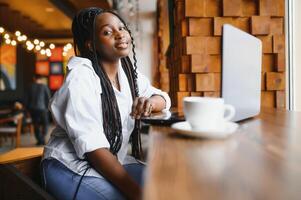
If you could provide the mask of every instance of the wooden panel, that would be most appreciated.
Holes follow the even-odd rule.
[[[207,41],[206,50],[207,54],[221,54],[221,48],[222,50],[221,45],[222,45],[221,42],[221,37],[207,37]]]
[[[221,72],[222,62],[221,55],[210,55],[209,58],[208,72]]]
[[[222,33],[222,26],[225,24],[230,24],[235,25],[232,18],[228,17],[214,17],[214,35],[216,36],[220,36]]]
[[[167,71],[165,72],[160,72],[160,89],[161,89],[166,92],[170,91],[170,87],[169,76],[169,72]]]
[[[190,60],[191,58],[191,72],[197,73],[198,72],[204,72],[208,71],[208,61],[209,63],[208,58],[209,56],[206,54],[193,54],[195,55],[191,55]]]
[[[187,91],[187,75],[185,74],[179,74],[178,77],[179,83],[179,87],[178,91]]]
[[[265,92],[261,92],[261,107],[266,107],[271,108],[275,107],[275,92],[271,91],[263,91]]]
[[[220,0],[204,0],[206,1],[205,6],[205,16],[208,17],[213,17],[222,16],[222,1]]]
[[[190,68],[190,56],[184,55],[182,57],[181,55],[180,73],[189,73],[191,71]]]
[[[260,0],[259,3],[259,14],[262,16],[284,16],[285,12],[285,1],[283,0]]]
[[[261,73],[261,89],[262,91],[266,90],[266,86],[265,88],[266,84],[266,75],[265,77],[266,73]]]
[[[184,47],[184,51],[183,53],[188,55],[193,54],[220,54],[221,52],[221,37],[212,37],[192,36],[188,36],[190,37],[186,37],[183,39]]]
[[[203,0],[185,0],[185,16],[188,17],[205,17],[205,1]]]
[[[194,81],[195,83],[194,78],[194,74],[180,74],[178,75],[179,85],[179,91],[183,92],[188,91],[194,91],[194,84],[195,86]]]
[[[257,1],[253,0],[242,0],[242,16],[249,16],[258,15],[258,10]]]
[[[211,18],[189,18],[189,35],[192,36],[211,36],[213,33],[213,19]]]
[[[280,16],[284,17],[285,15],[285,0],[276,0],[278,5],[278,7],[277,14],[274,16]]]
[[[221,97],[219,90],[218,92],[214,92],[208,91],[210,92],[204,92],[204,96],[207,97]]]
[[[271,35],[267,36],[257,36],[257,38],[259,38],[262,42],[262,53],[273,53],[273,39]]]
[[[183,108],[183,98],[189,96],[190,96],[190,92],[179,92],[175,93],[177,94],[177,106],[180,112]]]
[[[191,91],[190,96],[199,96],[197,97],[202,96],[203,96],[203,93],[201,92],[192,92]]]
[[[223,16],[241,16],[242,14],[242,0],[223,0]]]
[[[202,73],[217,72],[221,72],[221,55],[208,55],[202,54],[204,55],[191,55],[191,65],[192,69],[191,72],[198,73]]]
[[[178,1],[176,2],[175,15],[175,23],[179,23],[184,19],[185,15],[184,2],[182,1]]]
[[[221,75],[220,73],[210,73],[206,74],[196,74],[196,91],[220,91]]]
[[[274,35],[273,38],[273,52],[276,53],[284,53],[285,49],[285,39],[284,35]]]
[[[267,71],[266,78],[266,86],[267,90],[285,90],[285,78],[284,73],[268,72]]]
[[[284,33],[284,20],[281,16],[281,18],[271,18],[270,30],[270,34],[275,35],[283,35]]]
[[[270,17],[266,16],[252,16],[251,19],[251,33],[255,35],[268,35],[270,32]]]
[[[185,37],[184,40],[184,54],[205,54],[206,52],[206,48],[207,38],[205,37]]]
[[[285,91],[276,91],[276,107],[279,108],[285,108],[285,104],[286,100],[285,102],[286,98],[285,95]]]
[[[181,37],[184,37],[189,35],[188,26],[188,20],[185,19],[181,21],[181,27],[180,31],[181,29],[181,35],[180,33]]]
[[[275,6],[275,0],[259,0],[259,14],[262,16],[270,16],[276,13],[277,13],[277,6]]]
[[[244,17],[243,18],[241,17],[237,18],[234,18],[234,25],[238,28],[248,33],[250,33],[250,18]]]
[[[285,53],[277,53],[275,56],[275,62],[276,68],[278,72],[284,72],[285,70],[286,63],[285,62]]]
[[[269,72],[274,71],[275,67],[273,66],[275,66],[274,59],[275,61],[274,57],[274,54],[264,54],[262,57],[262,72]]]
[[[191,91],[189,92],[194,91],[195,91],[195,74],[188,74],[187,77],[187,91]]]

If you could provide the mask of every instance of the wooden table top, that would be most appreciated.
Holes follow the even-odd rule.
[[[43,152],[43,147],[26,147],[24,148],[17,148],[3,154],[0,154],[0,164],[14,163],[15,162],[33,158],[42,156]]]
[[[283,110],[267,109],[262,111],[258,117],[241,122],[238,131],[226,140],[205,140],[182,137],[177,134],[168,127],[151,127],[150,134],[150,143],[145,183],[144,199],[148,200],[167,199],[178,199],[185,200],[200,199],[247,200],[260,199],[264,200],[269,199],[301,199],[301,112],[291,112]]]

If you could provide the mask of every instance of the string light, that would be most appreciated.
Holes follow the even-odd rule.
[[[43,55],[47,54],[46,53],[45,49],[41,49],[40,53]]]
[[[0,27],[0,33],[3,33],[5,30],[3,27]]]
[[[5,28],[1,27],[0,28],[0,35],[4,34],[3,35],[2,38],[3,36],[5,43],[9,45],[16,46],[18,43],[26,45],[27,50],[30,51],[35,50],[33,51],[38,52],[42,54],[43,55],[47,55],[49,58],[52,54],[51,50],[55,49],[56,48],[55,44],[51,43],[49,44],[49,48],[42,48],[46,46],[45,42],[38,39],[37,38],[32,41],[28,39],[28,37],[24,34],[21,33],[21,31],[17,30],[13,34],[5,30]],[[72,44],[71,43],[67,43],[67,44],[63,46],[63,50],[62,54],[63,56],[67,56],[68,55],[68,51],[73,48]]]
[[[14,40],[12,40],[11,43],[12,46],[16,46],[17,42]]]
[[[72,44],[70,43],[69,43],[65,46],[69,49],[73,48],[72,47]]]
[[[42,40],[39,45],[42,47],[46,46],[45,45],[45,44]]]
[[[40,49],[41,51],[41,47],[38,45],[36,45],[35,48],[35,50],[39,51]]]
[[[9,39],[10,38],[9,34],[6,33],[4,36],[5,39]]]
[[[54,49],[55,47],[55,46],[52,42],[49,46],[50,49]]]
[[[15,34],[17,37],[20,36],[21,36],[21,32],[20,31],[16,31]]]
[[[27,40],[27,36],[25,35],[20,36],[22,37],[22,41],[26,41]]]
[[[39,40],[38,39],[34,39],[34,43],[35,45],[39,44]]]
[[[6,44],[10,44],[11,40],[10,39],[6,39],[5,42]]]
[[[21,37],[23,36],[18,36],[17,39],[20,43],[21,42],[23,38]]]

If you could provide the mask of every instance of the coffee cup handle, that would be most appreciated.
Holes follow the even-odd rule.
[[[234,117],[235,113],[235,109],[232,105],[226,104],[224,105],[225,111],[226,113],[227,109],[229,111],[227,116],[224,117],[225,120],[228,121],[232,119]]]

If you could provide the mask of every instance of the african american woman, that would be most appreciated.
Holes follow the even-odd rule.
[[[42,165],[43,182],[46,190],[57,199],[141,199],[142,194],[144,165],[136,160],[141,159],[142,152],[140,134],[140,118],[151,113],[170,109],[170,99],[166,93],[151,86],[150,81],[137,70],[135,48],[133,38],[124,21],[114,12],[93,7],[81,10],[73,19],[72,30],[74,42],[75,56],[69,59],[67,73],[64,84],[55,94],[50,103],[49,107],[56,125],[44,150]],[[131,146],[132,154],[127,156],[129,142]],[[133,64],[128,55],[131,50],[133,54]]]

